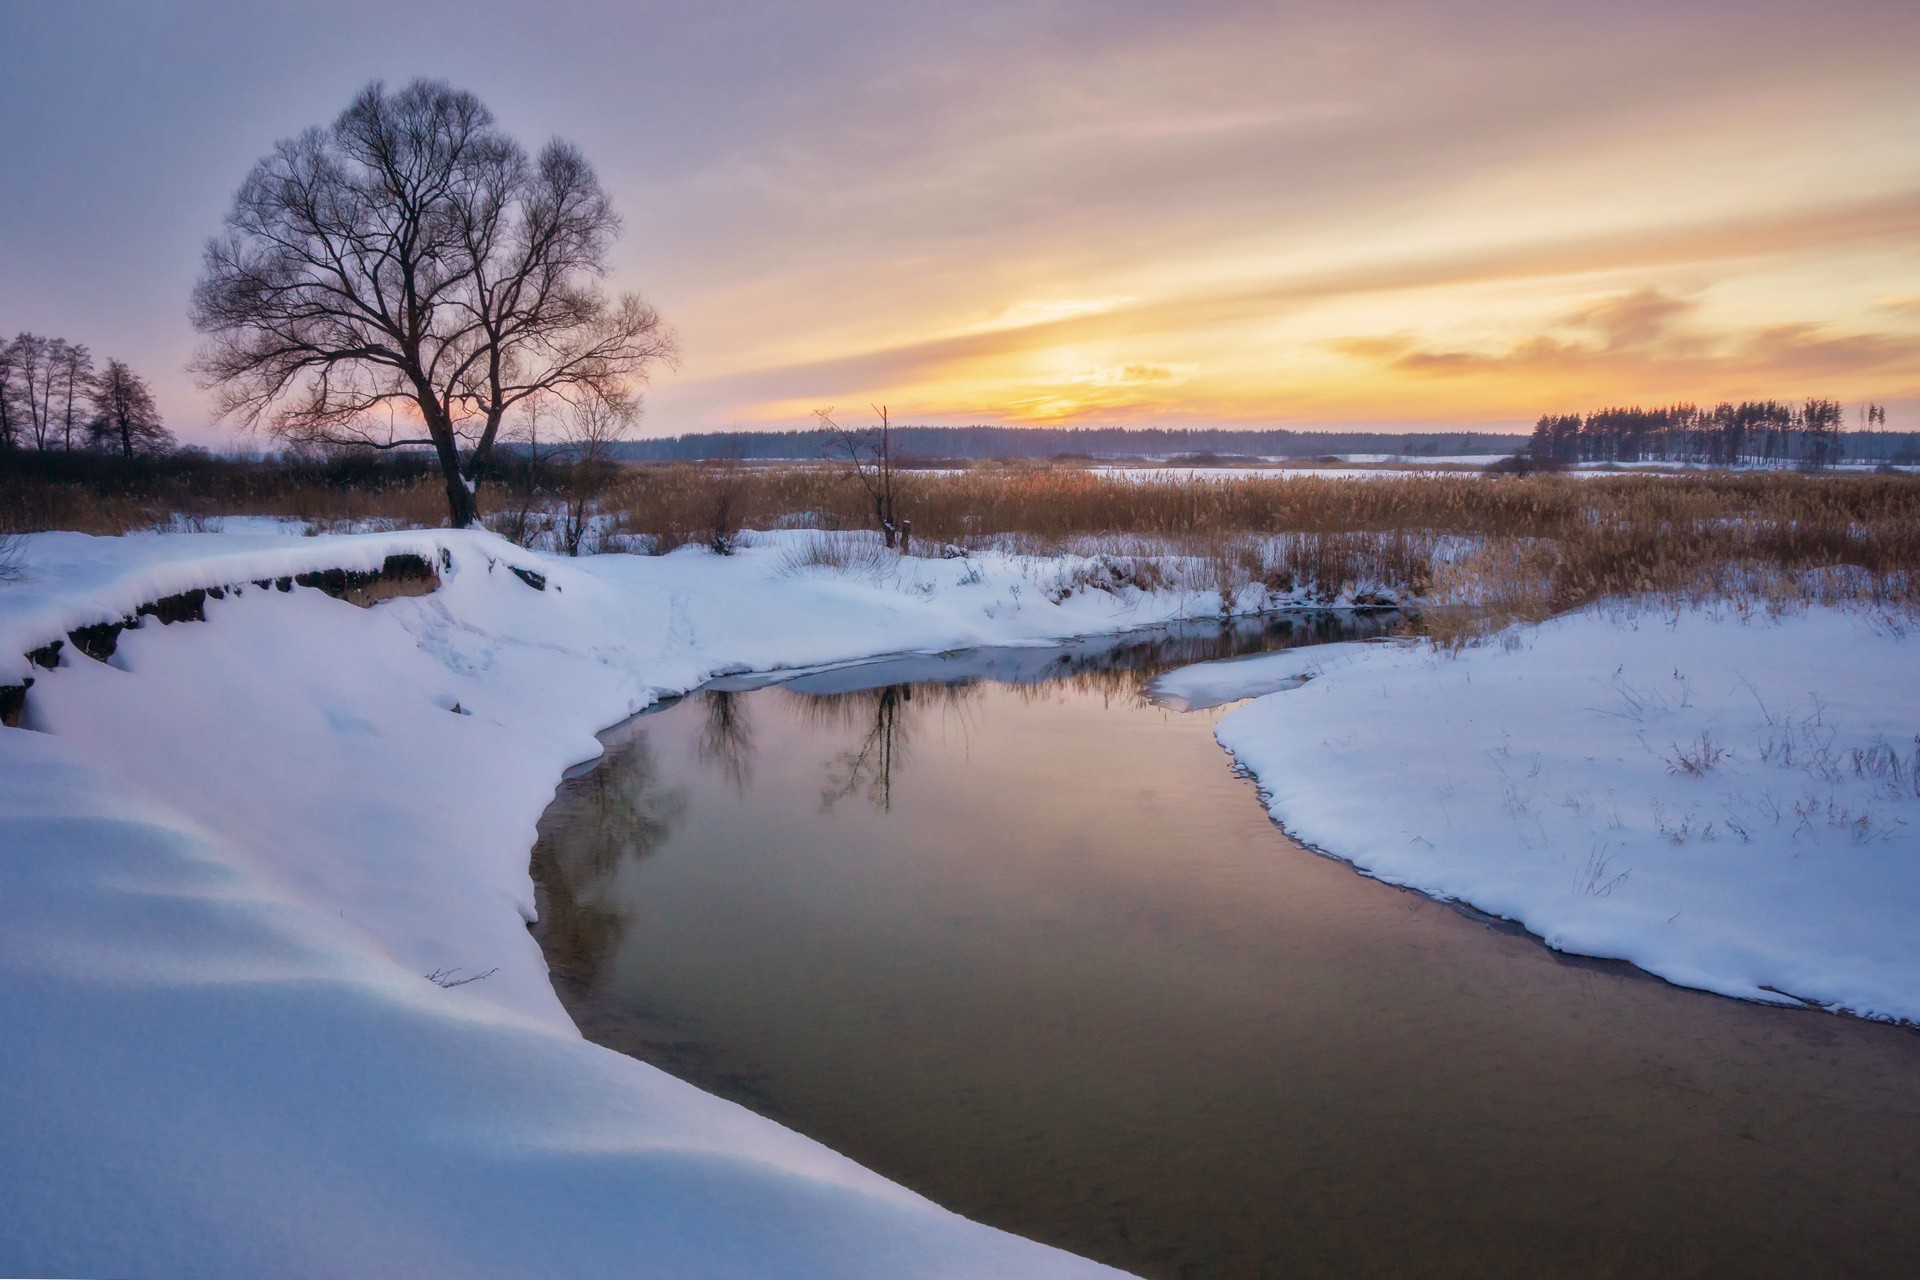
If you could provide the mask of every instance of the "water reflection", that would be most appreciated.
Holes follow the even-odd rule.
[[[684,791],[664,781],[644,720],[635,720],[609,744],[608,754],[589,772],[566,783],[543,817],[531,862],[540,901],[541,939],[557,982],[584,989],[595,985],[625,934],[632,914],[609,889],[622,863],[643,861],[666,843],[687,809]]]
[[[786,694],[786,705],[798,719],[827,731],[851,729],[859,735],[855,745],[832,756],[825,765],[826,780],[820,794],[821,812],[830,812],[839,802],[857,794],[882,813],[891,812],[895,774],[907,764],[917,724],[929,714],[961,711],[978,690],[972,679],[943,684],[892,684],[875,688],[828,694]]]
[[[751,779],[754,740],[752,723],[745,699],[740,692],[725,690],[709,690],[698,694],[703,710],[703,727],[698,747],[700,761],[715,768],[737,792],[744,792]]]
[[[1311,611],[1187,623],[1112,636],[1085,638],[1061,644],[964,650],[941,654],[915,654],[796,675],[771,674],[737,677],[714,682],[707,689],[740,692],[776,685],[790,693],[822,696],[900,685],[965,685],[983,681],[1012,686],[1100,693],[1107,696],[1138,695],[1156,674],[1173,667],[1340,640],[1358,640],[1404,634],[1417,629],[1418,621],[1393,610],[1354,614]]]
[[[1570,960],[1288,844],[1211,739],[1217,712],[1167,712],[1138,695],[1163,665],[1241,655],[1305,638],[1354,639],[1314,619],[1136,635],[1122,642],[924,657],[806,674],[776,688],[738,679],[620,728],[599,768],[566,784],[545,819],[535,861],[555,985],[584,1034],[760,1111],[969,1216],[1152,1276],[1905,1274],[1920,1237],[1920,1035],[1683,992],[1616,965]]]

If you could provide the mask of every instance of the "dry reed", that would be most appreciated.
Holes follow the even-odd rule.
[[[1527,619],[1612,597],[1651,594],[1769,600],[1859,601],[1907,610],[1920,601],[1920,478],[1902,475],[1703,474],[1675,476],[1455,475],[1172,478],[1127,476],[1073,467],[992,463],[957,471],[900,473],[900,514],[912,520],[914,552],[939,555],[953,547],[1086,552],[1115,558],[1104,571],[1134,585],[1170,580],[1144,564],[1167,555],[1183,560],[1179,584],[1210,586],[1230,598],[1256,585],[1275,597],[1327,600],[1372,592],[1481,606],[1483,617]],[[431,474],[374,471],[371,483],[351,483],[307,469],[211,461],[175,473],[103,486],[0,472],[0,529],[69,528],[106,533],[229,514],[274,514],[325,528],[378,520],[400,526],[438,524],[444,516],[438,481]],[[623,468],[597,500],[612,545],[666,551],[689,542],[713,543],[738,528],[848,530],[866,527],[867,496],[845,472],[823,465],[750,466],[670,464]],[[507,511],[525,497],[508,482],[482,485],[482,510]],[[841,551],[815,548],[789,566],[832,568]],[[542,480],[551,492],[567,483],[563,471]]]

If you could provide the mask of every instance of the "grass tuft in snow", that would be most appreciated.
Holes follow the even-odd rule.
[[[814,533],[793,543],[782,555],[778,570],[781,575],[790,577],[818,570],[879,581],[897,573],[901,555],[883,545],[879,535]]]
[[[0,582],[21,580],[25,575],[25,560],[26,544],[22,535],[0,532]]]

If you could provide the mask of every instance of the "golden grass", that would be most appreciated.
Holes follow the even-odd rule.
[[[1377,532],[1401,529],[1480,535],[1558,537],[1591,523],[1644,527],[1748,519],[1824,527],[1840,522],[1920,519],[1920,479],[1896,475],[1715,474],[1581,478],[1547,475],[1490,479],[1477,475],[1416,475],[1359,480],[1337,476],[1126,479],[1084,469],[1024,466],[984,466],[957,473],[900,472],[897,482],[917,539],[951,541],[1002,534],[1060,538],[1115,534],[1186,536],[1278,532]],[[640,530],[652,524],[699,525],[722,483],[731,484],[746,527],[770,527],[797,513],[811,514],[822,527],[863,528],[865,512],[861,490],[838,472],[821,466],[743,467],[730,474],[696,464],[629,468],[606,498]]]
[[[1364,590],[1483,606],[1482,617],[1532,619],[1605,598],[1650,594],[1771,601],[1855,601],[1908,610],[1920,602],[1920,478],[1901,475],[1703,474],[1678,476],[1416,475],[1363,479],[1328,476],[1130,479],[1095,470],[1032,464],[987,464],[956,472],[906,471],[897,476],[902,514],[911,520],[915,554],[939,554],[946,545],[1102,552],[1110,562],[1098,572],[1138,584],[1175,580],[1146,562],[1163,555],[1182,556],[1177,582],[1234,594],[1253,584],[1324,600]],[[56,482],[24,472],[0,472],[0,531],[59,527],[106,533],[229,514],[273,514],[328,528],[377,519],[405,527],[439,524],[445,508],[433,475],[375,472],[371,481],[347,483],[313,469],[213,462],[171,472]],[[622,468],[596,503],[626,544],[663,551],[748,528],[861,529],[870,505],[858,483],[825,465],[748,466],[668,464]],[[502,512],[524,502],[523,490],[489,483],[481,488],[482,511]],[[823,545],[800,557],[825,569],[844,552]],[[554,501],[567,482],[563,469],[541,481]]]
[[[1210,583],[1229,594],[1256,582],[1279,594],[1298,588],[1323,601],[1362,588],[1484,607],[1480,618],[1534,619],[1600,599],[1630,595],[1857,601],[1910,609],[1920,598],[1920,478],[1897,475],[1706,474],[1678,476],[1411,476],[1359,480],[1334,476],[1129,479],[1087,470],[1027,465],[978,467],[959,473],[902,473],[901,510],[912,521],[915,550],[933,554],[944,544],[1103,551],[1136,562],[1167,552],[1201,560]],[[861,528],[864,496],[845,476],[823,467],[743,468],[727,478],[734,510],[747,527]],[[630,469],[606,499],[632,532],[687,541],[714,503],[718,473],[695,465]]]

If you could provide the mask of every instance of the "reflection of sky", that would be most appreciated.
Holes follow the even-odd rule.
[[[650,433],[743,423],[798,425],[815,406],[890,403],[897,421],[1514,423],[1598,400],[1821,394],[1894,400],[1896,427],[1920,410],[1919,8],[1906,1],[1816,4],[1739,0],[1413,4],[1021,2],[516,5],[456,20],[453,6],[333,5],[298,10],[203,3],[50,6],[0,0],[0,328],[59,333],[144,368],[186,435],[205,410],[182,368],[194,341],[183,314],[198,255],[245,170],[275,139],[331,117],[368,78],[438,74],[477,91],[524,140],[570,136],[595,160],[627,220],[613,283],[646,291],[680,328],[686,359],[651,395]]]

